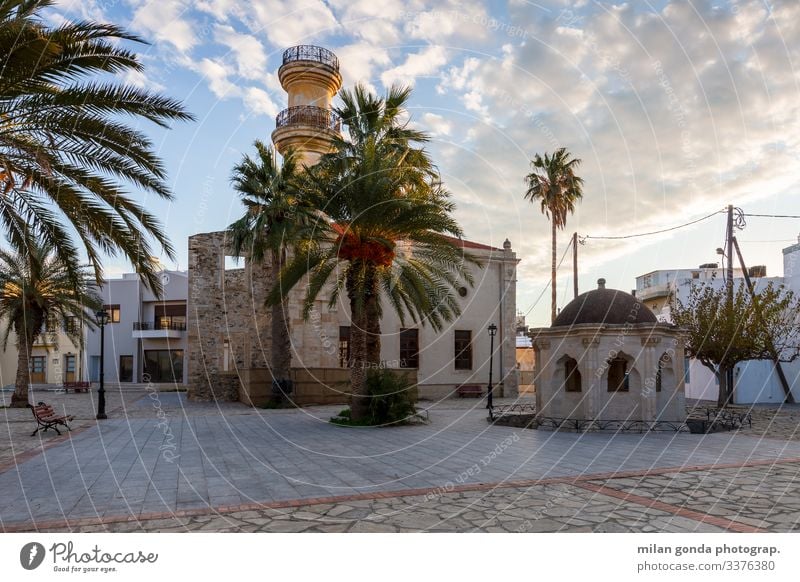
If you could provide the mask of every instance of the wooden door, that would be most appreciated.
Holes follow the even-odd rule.
[[[64,355],[65,368],[64,381],[67,382],[73,382],[77,381],[76,374],[76,355]]]
[[[40,384],[46,382],[46,356],[32,356],[30,367],[31,369],[30,380],[32,384]]]

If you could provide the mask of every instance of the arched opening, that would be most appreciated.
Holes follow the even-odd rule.
[[[582,392],[582,384],[581,375],[578,367],[578,363],[574,358],[566,357],[563,361],[564,380],[563,387],[566,392]]]
[[[607,388],[608,392],[630,392],[629,363],[627,359],[621,356],[617,356],[608,361]]]
[[[677,386],[673,360],[669,353],[664,352],[658,359],[655,384],[657,415],[659,419],[680,417],[682,405],[677,398],[676,386]]]

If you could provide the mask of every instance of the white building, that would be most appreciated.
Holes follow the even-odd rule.
[[[105,326],[104,378],[107,383],[185,383],[188,374],[186,360],[186,309],[188,293],[186,272],[162,271],[160,275],[163,287],[162,299],[157,298],[142,282],[136,273],[124,274],[120,279],[109,279],[97,291],[109,316],[109,323]],[[86,347],[88,380],[98,382],[100,369],[100,328],[87,333]]]
[[[724,270],[713,264],[709,264],[693,269],[659,270],[637,277],[636,296],[655,313],[660,321],[671,322],[671,310],[676,301],[687,301],[692,286],[699,284],[709,284],[719,289],[725,286]],[[747,361],[736,366],[734,372],[734,402],[739,404],[756,403],[783,403],[785,394],[772,361]],[[776,285],[782,285],[796,294],[800,293],[800,237],[798,243],[783,249],[784,261],[784,277],[767,277],[765,267],[755,266],[749,269],[749,274],[757,292],[771,282]],[[718,381],[714,373],[698,361],[686,359],[684,368],[686,397],[691,399],[716,400],[718,393]],[[800,401],[800,362],[781,364],[795,399]],[[742,269],[736,268],[734,272],[734,285],[745,283]]]

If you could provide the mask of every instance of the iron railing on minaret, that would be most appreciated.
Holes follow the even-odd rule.
[[[298,45],[285,50],[283,54],[283,64],[298,61],[309,61],[321,63],[329,66],[338,72],[339,68],[339,61],[335,54],[331,51],[322,47],[311,45]]]
[[[276,128],[284,127],[297,124],[307,125],[323,129],[327,129],[339,132],[341,131],[341,118],[331,110],[319,107],[306,105],[288,107],[280,112],[276,118]]]

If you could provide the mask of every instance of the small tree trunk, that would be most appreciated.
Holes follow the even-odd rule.
[[[718,402],[718,407],[723,408],[731,403],[733,394],[731,386],[728,386],[728,369],[720,367],[716,373],[719,385]]]
[[[557,292],[556,285],[557,267],[556,263],[557,245],[557,228],[555,220],[551,213],[552,240],[551,267],[551,323],[555,321],[557,314]]]
[[[29,357],[32,350],[33,342],[33,338],[27,334],[20,335],[18,331],[18,360],[15,384],[15,390],[12,396],[10,406],[17,408],[23,408],[27,406],[29,402],[29,395],[30,373],[29,367],[30,363]]]
[[[277,381],[282,382],[290,380],[291,362],[291,340],[288,316],[288,300],[284,299],[281,303],[273,306],[271,316],[271,335],[272,339],[270,355],[270,363],[273,379]],[[271,264],[272,281],[278,281],[279,274],[285,263],[285,249],[273,252]]]

